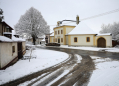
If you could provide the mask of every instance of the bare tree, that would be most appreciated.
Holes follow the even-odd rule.
[[[36,38],[42,36],[42,35],[50,32],[49,26],[48,26],[46,21],[44,19],[40,12],[36,9],[32,7],[28,10],[27,10],[25,14],[21,16],[17,24],[14,26],[16,33],[22,35],[24,33],[27,35],[32,37],[33,39],[33,44],[35,45]]]
[[[103,29],[99,32],[102,33],[112,33],[112,38],[118,40],[119,40],[119,22],[116,23],[115,21],[113,24],[104,25],[104,23],[101,28]]]

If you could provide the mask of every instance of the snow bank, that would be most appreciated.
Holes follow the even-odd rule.
[[[99,63],[96,63],[96,70],[94,70],[89,83],[88,86],[119,86],[119,73],[118,75],[119,71],[119,61],[113,61],[109,60],[109,57],[107,61],[107,58],[105,62],[105,58],[102,63],[99,59],[100,58],[97,59],[94,61]]]
[[[104,49],[106,51],[111,52],[115,52],[119,53],[119,48],[104,48],[92,47],[71,47],[73,46],[68,47],[68,45],[62,45],[59,47],[64,48],[77,49],[85,50],[94,51],[99,51]]]
[[[32,51],[32,55],[36,55],[37,56],[36,60],[35,58],[30,60],[30,63],[29,60],[20,60],[15,64],[12,66],[11,66],[4,70],[0,70],[0,84],[2,84],[16,79],[20,77],[23,77],[25,75],[31,74],[31,73],[39,71],[46,68],[50,67],[59,63],[63,61],[69,57],[69,55],[65,53],[61,52],[48,50],[41,49],[37,49]],[[25,55],[28,55],[26,56],[30,55],[30,51],[27,51]]]

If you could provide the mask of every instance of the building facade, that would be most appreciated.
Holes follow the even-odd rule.
[[[84,23],[80,22],[77,26],[70,26],[66,25],[60,26],[54,28],[54,37],[53,34],[50,36],[50,42],[53,43],[51,42],[59,43],[63,45],[74,46],[80,46],[95,47],[112,47],[112,35],[110,33],[106,34],[98,34],[96,33],[86,25]]]
[[[4,69],[10,65],[14,63],[19,59],[23,57],[22,56],[25,54],[26,50],[26,46],[25,48],[26,42],[24,39],[18,37],[18,35],[12,35],[12,30],[13,30],[8,24],[4,22],[0,22],[0,35],[1,33],[0,38],[0,69]]]

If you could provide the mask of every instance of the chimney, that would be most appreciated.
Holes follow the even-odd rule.
[[[77,26],[79,23],[79,16],[77,14],[76,21]]]
[[[57,26],[60,26],[60,21],[58,21],[57,24]]]

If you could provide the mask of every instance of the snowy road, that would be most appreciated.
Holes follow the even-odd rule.
[[[16,81],[9,83],[9,86],[13,86],[17,85],[22,86],[80,86],[84,85],[87,86],[89,81],[90,76],[91,78],[92,73],[95,68],[95,64],[90,56],[90,55],[93,56],[98,56],[102,58],[109,58],[117,60],[119,60],[119,54],[117,53],[100,52],[94,51],[77,50],[71,49],[58,48],[48,47],[40,47],[38,48],[53,50],[64,52],[68,53],[70,56],[70,58],[67,58],[69,59],[61,63],[60,64],[46,69],[30,75],[28,76],[26,76]],[[3,86],[8,86],[8,84],[4,84]]]
[[[119,53],[104,52],[100,51],[94,51],[78,50],[70,49],[58,48],[48,47],[44,47],[42,48],[49,49],[59,51],[65,52],[73,55],[78,54],[76,55],[81,55],[82,58],[81,63],[77,63],[77,59],[74,55],[74,59],[68,63],[66,63],[70,65],[64,65],[64,69],[66,72],[66,70],[70,71],[69,72],[61,77],[60,76],[61,74],[58,76],[61,78],[57,79],[57,73],[56,75],[55,79],[54,77],[52,81],[46,82],[45,81],[44,79],[44,83],[46,83],[48,83],[43,85],[46,86],[59,86],[57,85],[62,86],[80,86],[84,85],[87,86],[89,82],[89,78],[91,77],[92,73],[92,72],[95,68],[95,64],[91,58],[89,57],[92,56],[98,56],[102,58],[102,59],[109,58],[113,60],[119,60]],[[35,85],[39,86],[41,84],[37,84],[42,82],[38,82],[38,83],[33,86],[35,86]],[[73,68],[70,70],[68,70],[69,69],[67,68]],[[51,83],[53,84],[48,84]],[[62,73],[64,73],[63,71]]]
[[[50,68],[52,69],[49,69],[49,71],[43,73],[48,73],[41,78],[40,76],[40,78],[36,78],[36,79],[32,81],[32,79],[28,84],[28,82],[22,83],[22,84],[18,86],[24,86],[24,83],[26,86],[26,83],[27,83],[28,86],[59,86],[57,85],[64,86],[73,86],[71,85],[79,86],[85,84],[83,83],[87,83],[92,71],[94,70],[95,66],[94,67],[94,62],[92,60],[89,55],[81,55],[81,56],[77,54],[73,53],[70,53],[69,51],[70,56],[71,54],[71,58],[68,62],[67,60],[67,63],[62,64],[58,67],[54,69]]]
[[[64,86],[71,86],[75,84],[75,86],[79,86],[82,85],[82,84],[87,82],[89,77],[90,77],[92,70],[93,72],[94,67],[94,63],[93,63],[91,58],[90,57],[86,55],[86,56],[84,55],[80,56],[76,54],[74,56],[72,53],[71,58],[67,63],[63,64],[61,64],[58,68],[52,69],[53,68],[49,69],[49,71],[43,73],[47,74],[42,77],[36,79],[26,84],[29,86],[59,86],[57,85]],[[23,83],[20,85],[18,86],[24,86],[24,85],[26,82],[23,85]]]

